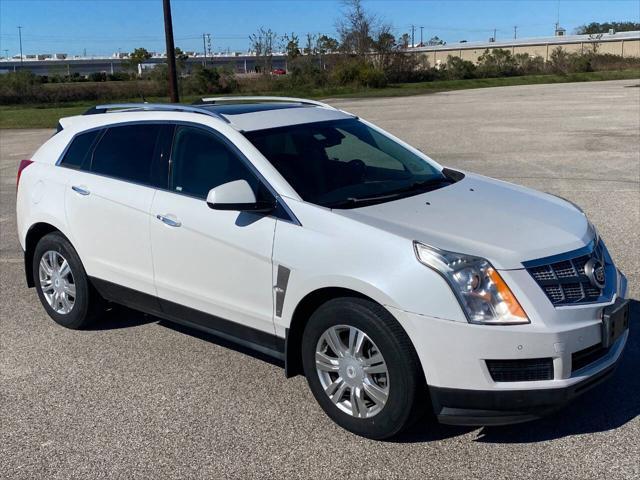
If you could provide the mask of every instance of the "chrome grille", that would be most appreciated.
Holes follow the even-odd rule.
[[[601,301],[612,294],[615,278],[611,273],[616,271],[609,258],[604,246],[601,241],[595,248],[591,245],[585,249],[558,256],[548,258],[548,263],[543,259],[524,263],[525,268],[542,289],[551,302],[555,305],[562,305],[586,303],[591,303]],[[601,289],[593,285],[587,276],[585,270],[585,265],[593,257],[599,258],[605,264],[606,279],[605,288]]]

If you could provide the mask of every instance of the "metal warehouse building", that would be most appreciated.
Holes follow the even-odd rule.
[[[490,42],[465,42],[435,46],[418,47],[410,49],[410,51],[419,52],[424,55],[431,65],[435,65],[446,62],[448,56],[457,56],[469,61],[477,62],[479,57],[488,50],[500,48],[509,50],[514,54],[526,53],[532,56],[542,57],[546,62],[555,48],[559,47],[570,53],[587,53],[595,50],[601,54],[611,54],[623,57],[631,57],[640,58],[640,31],[633,31],[592,35],[576,35],[518,39]]]

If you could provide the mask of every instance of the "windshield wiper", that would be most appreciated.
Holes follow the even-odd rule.
[[[329,203],[322,205],[328,208],[344,208],[353,207],[358,205],[362,206],[369,203],[374,203],[403,196],[404,194],[415,191],[426,190],[431,187],[440,185],[444,183],[449,184],[454,182],[444,177],[439,177],[421,181],[416,181],[409,185],[399,189],[390,191],[378,196],[358,198],[360,197],[349,197],[345,199]]]
[[[350,207],[370,203],[374,203],[388,199],[397,197],[399,193],[393,192],[395,193],[378,196],[358,198],[354,197],[349,197],[345,199],[337,201],[324,204],[322,206],[329,208],[337,208]]]
[[[454,183],[445,177],[439,177],[426,180],[413,182],[413,183],[409,185],[393,191],[395,194],[414,191],[419,190],[425,190],[431,187],[438,186],[444,183],[449,184]]]

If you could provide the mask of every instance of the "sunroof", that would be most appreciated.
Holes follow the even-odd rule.
[[[259,103],[215,104],[196,105],[200,108],[202,108],[225,115],[235,115],[281,109],[301,108],[309,106],[298,103],[290,103],[281,102],[277,103]]]

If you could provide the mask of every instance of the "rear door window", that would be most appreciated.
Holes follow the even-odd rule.
[[[139,124],[113,127],[109,128],[102,137],[94,151],[91,166],[91,172],[144,185],[155,186],[158,176],[154,171],[154,163],[157,169],[157,162],[153,162],[157,152],[156,147],[164,126],[159,124]]]
[[[90,158],[90,153],[96,141],[103,131],[98,129],[75,136],[60,163],[62,165],[68,168],[77,169],[88,169],[88,164],[87,159]]]

